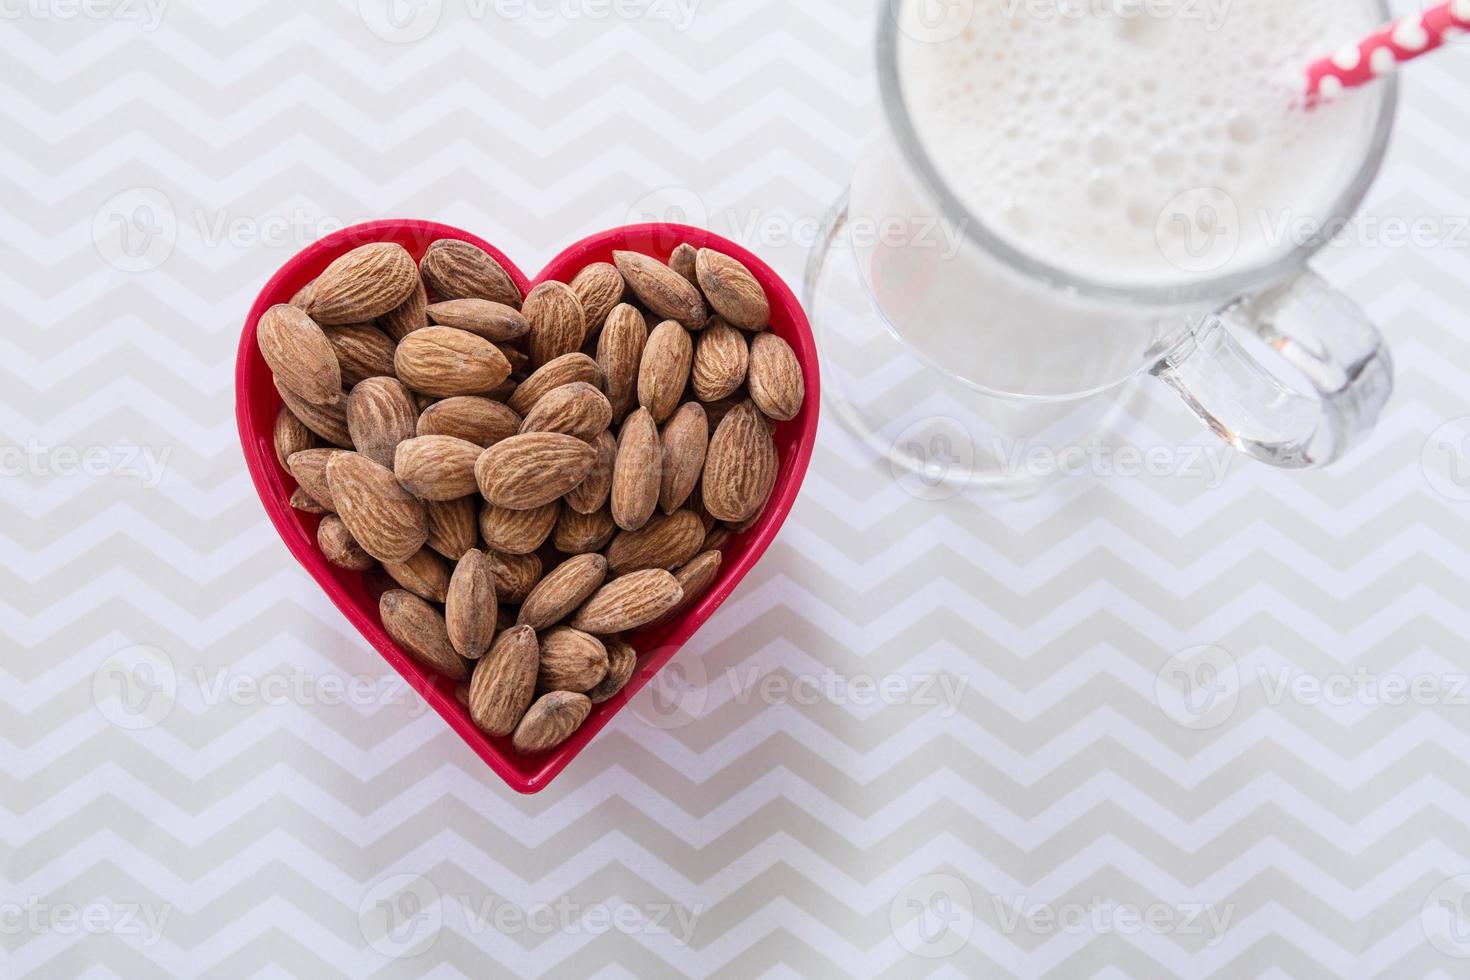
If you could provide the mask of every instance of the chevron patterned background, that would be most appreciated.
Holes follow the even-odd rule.
[[[483,233],[533,270],[571,239],[645,215],[682,217],[742,240],[799,283],[809,240],[877,119],[868,63],[875,0],[435,0],[390,9],[385,1],[13,0],[0,23],[0,188],[4,390],[0,394],[0,631],[0,976],[105,977],[1462,977],[1470,975],[1470,359],[1470,199],[1464,178],[1470,53],[1446,53],[1411,71],[1400,132],[1360,248],[1328,250],[1320,265],[1380,320],[1399,360],[1399,392],[1369,445],[1331,473],[1295,476],[1230,461],[1162,390],[1139,392],[1109,439],[1148,452],[1183,443],[1172,467],[1139,476],[1082,475],[1026,500],[927,492],[900,478],[828,416],[802,502],[764,563],[663,676],[541,797],[511,794],[342,621],[274,537],[244,471],[232,423],[232,359],[243,313],[268,274],[301,246],[342,224],[390,214],[434,218]],[[882,341],[874,336],[854,382],[880,385]],[[1407,244],[1377,231],[1416,218],[1428,231]]]

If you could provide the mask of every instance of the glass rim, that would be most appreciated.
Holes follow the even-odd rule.
[[[885,119],[904,159],[941,212],[939,218],[958,230],[961,235],[1027,278],[1089,298],[1165,307],[1224,301],[1258,293],[1297,274],[1327,242],[1324,236],[1260,263],[1222,275],[1198,278],[1167,285],[1132,284],[1122,285],[1089,278],[1044,261],[1006,241],[972,213],[947,184],[921,142],[909,112],[898,75],[899,20],[905,0],[886,0],[887,15],[879,18],[877,46],[877,75]],[[1378,175],[1387,151],[1398,111],[1398,77],[1389,75],[1375,83],[1381,92],[1373,133],[1357,171],[1329,210],[1321,227],[1339,227],[1357,213]],[[1385,23],[1393,19],[1387,0],[1371,0]]]

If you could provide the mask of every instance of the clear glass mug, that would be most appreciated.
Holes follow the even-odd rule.
[[[818,332],[832,409],[876,450],[927,485],[958,478],[967,485],[1007,484],[1045,475],[1015,467],[1016,453],[1041,447],[1060,453],[1099,429],[1144,378],[1163,380],[1221,439],[1257,460],[1288,468],[1317,467],[1336,460],[1374,426],[1393,389],[1393,361],[1377,329],[1360,309],[1306,265],[1329,236],[1309,234],[1299,246],[1266,265],[1210,275],[1233,255],[1229,235],[1195,242],[1175,259],[1198,276],[1184,284],[1126,287],[1080,279],[1016,249],[973,216],[944,182],[919,139],[905,103],[897,66],[900,0],[885,0],[890,9],[878,19],[877,72],[886,127],[863,157],[848,193],[830,213],[806,273],[806,303]],[[1398,87],[1391,77],[1358,97],[1372,100],[1372,128],[1354,177],[1320,226],[1339,228],[1358,210],[1383,161],[1396,113]],[[1261,364],[1240,340],[1258,337],[1298,375],[1289,382]],[[1216,202],[1183,195],[1171,206],[1196,209]],[[936,438],[952,464],[935,470]],[[1385,0],[1373,0],[1386,22],[1391,15]]]

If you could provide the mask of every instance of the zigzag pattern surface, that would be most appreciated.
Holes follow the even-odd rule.
[[[0,554],[0,975],[83,977],[1460,977],[1470,962],[1470,395],[1470,201],[1462,177],[1470,59],[1448,51],[1409,72],[1399,134],[1369,215],[1432,222],[1436,244],[1328,249],[1320,269],[1369,309],[1394,344],[1399,390],[1381,426],[1358,452],[1330,473],[1285,474],[1232,459],[1161,388],[1139,390],[1105,433],[1114,446],[1181,446],[1220,471],[1068,479],[1023,500],[970,492],[924,501],[828,413],[803,499],[768,557],[658,681],[541,797],[514,797],[344,623],[274,537],[242,466],[232,417],[232,361],[243,311],[277,265],[328,230],[369,217],[406,214],[458,224],[495,241],[529,270],[584,233],[648,217],[681,218],[741,240],[798,284],[811,238],[878,120],[868,61],[876,0],[527,0],[248,0],[227,4],[126,0],[80,7],[44,0],[17,6],[1,31],[0,307],[14,325],[0,337]],[[841,381],[883,398],[911,381],[880,337],[856,339]],[[1203,713],[1173,686],[1182,675],[1217,697]]]

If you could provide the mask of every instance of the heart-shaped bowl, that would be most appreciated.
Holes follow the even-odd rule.
[[[245,320],[236,366],[236,417],[247,466],[266,511],[287,547],[353,625],[509,786],[522,793],[539,793],[556,777],[716,611],[769,547],[793,506],[813,453],[820,399],[816,349],[807,319],[792,291],[770,267],[743,247],[707,231],[675,224],[646,224],[605,231],[583,239],[561,253],[532,281],[501,251],[476,236],[449,226],[417,220],[385,220],[349,227],[316,242],[285,263],[264,287]],[[717,580],[706,594],[676,620],[627,637],[639,654],[638,666],[622,693],[595,708],[580,729],[559,748],[537,756],[518,756],[505,738],[490,738],[476,727],[456,695],[454,682],[431,671],[399,648],[382,626],[376,596],[363,575],[327,563],[316,542],[319,517],[292,509],[288,502],[297,484],[276,458],[272,429],[282,403],[254,337],[259,318],[271,306],[287,302],[338,257],[369,242],[397,242],[418,260],[434,240],[461,239],[486,251],[503,266],[524,294],[543,280],[568,281],[587,264],[611,261],[614,250],[638,251],[665,261],[680,242],[715,249],[743,262],[764,288],[771,304],[771,329],[792,346],[805,377],[806,402],[796,419],[776,425],[775,441],[780,461],[779,475],[767,507],[755,526],[729,539]]]

